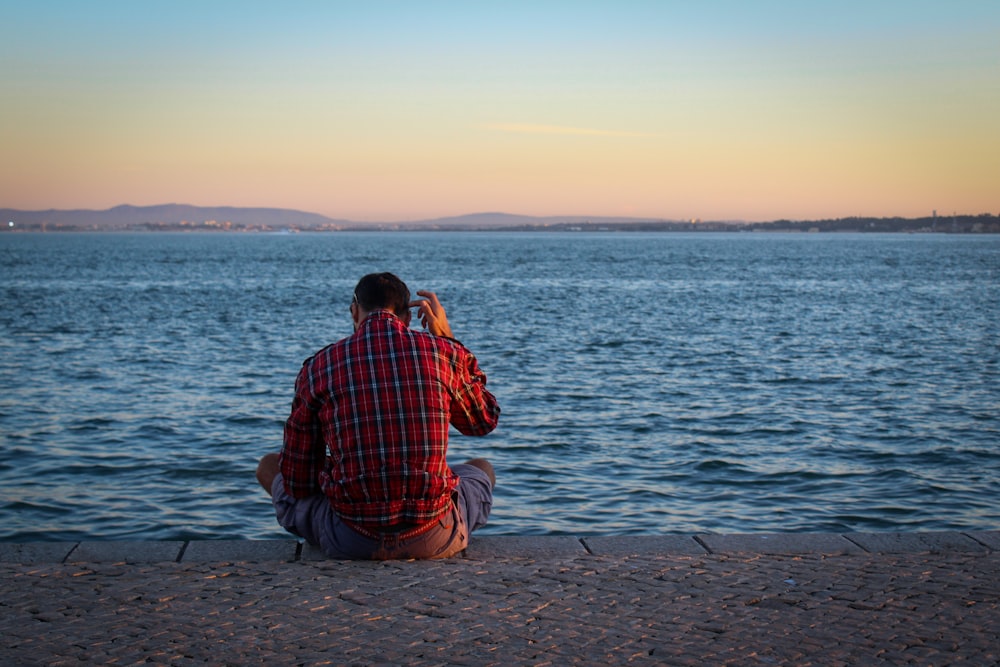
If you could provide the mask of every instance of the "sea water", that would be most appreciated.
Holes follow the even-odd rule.
[[[0,233],[0,541],[112,539],[273,538],[283,535],[253,474],[260,455],[279,449],[297,371],[307,355],[352,332],[348,308],[357,278],[371,271],[394,271],[415,289],[435,290],[447,309],[455,335],[474,351],[503,410],[498,430],[483,438],[451,436],[452,462],[483,455],[494,462],[498,475],[495,508],[484,534],[639,534],[715,532],[997,529],[1000,521],[1000,237],[963,235],[465,232],[276,234]]]

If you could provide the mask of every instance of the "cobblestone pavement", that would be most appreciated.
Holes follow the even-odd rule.
[[[542,553],[536,556],[485,556],[479,553],[439,562],[347,562],[316,560],[244,562],[129,562],[0,563],[3,583],[0,598],[0,663],[7,665],[135,664],[416,665],[569,665],[630,664],[705,665],[991,665],[1000,664],[1000,552],[797,554],[627,554],[618,555]]]

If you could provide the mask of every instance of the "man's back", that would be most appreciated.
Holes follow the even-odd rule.
[[[313,493],[316,479],[339,516],[355,524],[384,527],[399,524],[423,524],[446,512],[458,480],[446,463],[449,423],[467,435],[484,435],[495,428],[499,413],[494,397],[484,389],[485,378],[472,354],[458,342],[411,329],[389,311],[377,311],[369,315],[352,336],[328,346],[306,361],[298,377],[291,414],[285,426],[285,456],[282,469],[288,491],[294,495]],[[329,450],[329,461],[320,457]]]
[[[404,282],[391,273],[373,273],[360,278],[349,307],[355,333],[307,358],[297,377],[291,413],[286,421],[282,451],[261,457],[256,478],[271,497],[279,525],[336,558],[447,558],[466,548],[471,532],[486,525],[492,506],[496,476],[492,463],[479,457],[451,466],[446,461],[449,425],[468,435],[486,435],[496,427],[500,412],[496,399],[486,388],[486,379],[472,353],[453,338],[445,310],[434,292],[419,289],[415,300]],[[408,328],[415,314],[425,332]]]

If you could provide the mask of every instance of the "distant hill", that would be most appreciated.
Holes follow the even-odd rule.
[[[140,207],[124,205],[105,210],[64,210],[26,211],[0,208],[0,227],[8,232],[8,222],[14,222],[13,231],[112,231],[116,230],[159,231],[282,231],[400,230],[407,231],[432,230],[583,231],[653,231],[858,232],[1000,233],[1000,217],[992,214],[936,216],[917,218],[890,218],[856,217],[821,220],[778,220],[770,222],[710,221],[619,217],[557,216],[530,216],[488,212],[431,219],[379,223],[344,220],[296,210],[271,208],[207,207],[175,204]]]
[[[0,209],[0,223],[14,222],[18,226],[106,230],[168,227],[188,225],[204,226],[207,222],[223,228],[229,223],[229,227],[264,228],[314,228],[319,227],[332,228],[354,224],[348,221],[332,219],[318,214],[294,210],[273,208],[206,207],[179,204],[167,204],[143,207],[124,205],[105,210],[65,210],[23,211],[11,209]]]
[[[205,207],[179,204],[144,206],[123,205],[105,210],[62,210],[26,211],[0,208],[0,223],[12,221],[22,229],[82,230],[177,229],[221,229],[225,230],[310,229],[336,230],[347,229],[477,229],[523,227],[546,227],[552,225],[637,223],[662,221],[642,218],[621,218],[570,216],[539,217],[490,212],[422,220],[376,223],[368,223],[329,218],[318,214],[294,210],[273,208]]]
[[[394,223],[401,227],[438,228],[485,228],[540,227],[551,225],[640,223],[647,222],[665,222],[661,219],[621,217],[554,216],[530,216],[509,214],[500,212],[484,212],[457,216],[413,221],[402,223]]]

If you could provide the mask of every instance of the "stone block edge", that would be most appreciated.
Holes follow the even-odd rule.
[[[991,553],[1000,551],[1000,531],[940,531],[936,532],[852,533],[778,533],[718,534],[714,533],[604,536],[475,536],[463,557],[479,560],[491,558],[541,558],[586,556],[717,555],[752,553],[774,555],[830,554],[953,553]],[[292,562],[316,559],[302,556],[315,551],[300,541],[289,538],[257,540],[205,540],[42,542],[0,543],[0,564],[27,564],[95,562],[149,563],[156,562]]]

